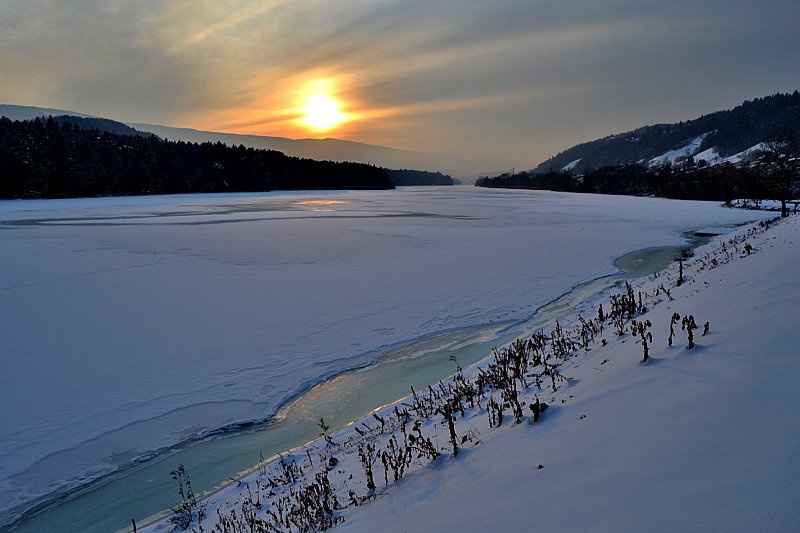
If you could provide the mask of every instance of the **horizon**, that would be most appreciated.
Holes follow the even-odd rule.
[[[0,81],[0,99],[14,104],[63,109],[122,121],[215,132],[299,139],[336,139],[405,150],[470,158],[497,158],[516,168],[529,168],[576,144],[650,124],[678,122],[739,105],[744,101],[800,88],[800,49],[795,33],[800,13],[794,1],[774,0],[754,6],[747,2],[640,2],[607,0],[590,4],[510,1],[501,6],[416,2],[400,5],[385,1],[340,5],[330,2],[230,1],[198,6],[190,2],[77,2],[67,6],[48,0],[11,1],[0,8],[0,63],[7,74]]]

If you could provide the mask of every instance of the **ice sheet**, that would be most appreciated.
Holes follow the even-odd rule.
[[[127,461],[233,421],[268,418],[280,404],[330,375],[374,359],[388,348],[445,329],[520,319],[575,284],[613,271],[613,258],[641,247],[681,244],[680,230],[740,222],[766,216],[757,212],[726,209],[712,203],[527,191],[505,191],[454,187],[372,192],[350,191],[0,202],[0,335],[3,352],[0,392],[3,445],[0,454],[0,513],[59,486],[80,484]]]

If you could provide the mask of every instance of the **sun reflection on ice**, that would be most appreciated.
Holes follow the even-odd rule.
[[[317,206],[325,206],[347,204],[351,204],[351,201],[343,200],[321,200],[307,200],[297,201],[293,202],[293,205],[297,205],[312,206],[312,211],[317,212],[335,212],[336,210],[332,208],[316,207]]]

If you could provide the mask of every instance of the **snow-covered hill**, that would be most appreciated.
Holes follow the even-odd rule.
[[[587,315],[564,326],[564,335],[546,332],[555,348],[561,338],[582,345],[568,355],[555,356],[557,380],[534,358],[519,382],[519,393],[502,395],[483,379],[493,371],[488,360],[464,371],[464,380],[444,385],[438,391],[392,405],[332,436],[332,443],[319,442],[286,457],[219,493],[208,503],[205,527],[231,525],[237,520],[255,527],[279,517],[287,530],[305,520],[326,520],[343,531],[795,531],[800,515],[795,499],[800,487],[800,463],[796,459],[800,437],[800,373],[796,311],[800,289],[796,266],[800,257],[800,219],[795,217],[775,223],[762,223],[741,229],[701,249],[683,265],[682,278],[678,264],[630,288],[632,317],[610,318],[625,300],[606,301],[603,324]],[[529,408],[537,399],[550,405],[535,424]],[[466,383],[483,383],[481,397],[453,393],[468,390]],[[514,424],[514,402],[525,406],[520,424]],[[405,464],[396,461],[405,441],[410,457]],[[680,329],[690,314],[699,328]],[[375,489],[368,489],[367,465],[373,470]],[[674,340],[669,344],[671,318],[677,313]],[[450,427],[442,413],[452,409],[455,424]],[[591,325],[593,339],[575,337]],[[512,375],[516,359],[511,357],[505,371]],[[505,415],[497,426],[498,405]],[[642,362],[646,338],[648,361]],[[460,453],[454,454],[453,431]],[[632,334],[634,327],[644,328],[644,333]],[[536,375],[546,379],[538,388]],[[496,361],[511,352],[500,351]]]
[[[778,94],[745,102],[731,110],[715,112],[695,119],[678,123],[645,126],[628,132],[616,134],[574,146],[543,162],[534,169],[535,174],[558,170],[581,172],[586,169],[634,163],[655,166],[678,163],[691,158],[696,162],[703,160],[710,165],[718,164],[726,161],[735,163],[744,160],[760,147],[760,143],[774,136],[792,132],[800,135],[800,94],[796,91],[792,94]]]
[[[676,149],[670,150],[654,158],[647,162],[647,166],[659,166],[667,164],[673,165],[680,161],[692,156],[697,153],[704,140],[710,133],[704,133],[691,140],[687,144]]]

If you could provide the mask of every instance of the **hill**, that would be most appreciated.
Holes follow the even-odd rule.
[[[162,138],[196,143],[221,142],[228,145],[279,151],[291,156],[309,159],[345,162],[356,162],[394,169],[418,169],[451,175],[476,177],[483,174],[492,174],[511,165],[506,161],[491,159],[473,159],[467,160],[447,155],[396,149],[382,146],[331,138],[321,139],[292,139],[281,137],[225,133],[141,123],[128,123],[127,125],[139,131],[152,133]],[[37,117],[58,116],[65,115],[83,117],[92,116],[68,110],[27,106],[0,104],[0,115],[13,120],[31,120]]]
[[[292,156],[319,160],[360,162],[393,169],[420,169],[452,175],[464,176],[485,173],[493,173],[499,169],[508,168],[508,162],[488,159],[466,160],[446,155],[396,149],[382,146],[331,138],[319,139],[292,139],[281,137],[214,132],[149,124],[131,123],[131,126],[139,130],[153,133],[163,138],[193,142],[221,142],[232,145],[243,145],[249,147],[276,150]]]
[[[0,198],[46,198],[210,192],[316,189],[386,189],[395,187],[386,170],[366,164],[308,160],[289,156],[277,151],[227,146],[221,143],[191,143],[161,140],[152,134],[118,134],[108,130],[130,130],[127,126],[102,119],[50,117],[44,120],[14,121],[0,117]]]
[[[109,133],[117,135],[126,135],[144,137],[149,137],[154,134],[139,131],[123,123],[115,121],[110,119],[93,117],[83,117],[67,115],[53,116],[54,121],[63,127],[63,125],[68,123],[73,127],[85,129],[95,130],[102,133]]]
[[[61,109],[5,104],[0,104],[0,117],[6,117],[13,121],[31,120],[37,117],[58,116],[92,117],[93,116],[72,111]]]
[[[787,216],[789,203],[800,190],[800,92],[780,94],[747,102],[732,110],[719,112],[685,123],[650,126],[576,146],[556,156],[533,170],[479,178],[475,184],[480,187],[543,189],[556,191],[653,196],[697,200],[720,200],[729,204],[738,199],[748,199],[758,204],[765,199],[780,201],[782,215]]]
[[[796,91],[791,94],[777,94],[748,101],[732,109],[704,115],[696,119],[678,123],[649,125],[628,132],[616,134],[569,148],[538,165],[533,172],[538,174],[563,171],[583,172],[589,169],[630,164],[640,164],[651,167],[667,164],[673,165],[691,158],[694,162],[704,161],[709,165],[741,161],[758,145],[773,136],[789,133],[800,135],[800,93]]]

